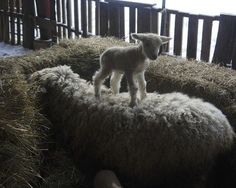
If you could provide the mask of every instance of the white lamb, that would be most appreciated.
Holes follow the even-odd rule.
[[[100,100],[101,94],[101,86],[105,79],[112,74],[110,83],[111,89],[113,94],[119,94],[120,84],[123,74],[125,75],[128,83],[130,96],[131,98],[130,102],[130,106],[133,107],[137,105],[137,94],[138,88],[140,93],[140,100],[144,99],[146,96],[146,83],[144,73],[149,64],[149,59],[153,60],[157,59],[158,53],[161,45],[167,43],[172,38],[164,36],[160,36],[156,34],[149,33],[143,34],[140,33],[136,34],[131,34],[132,38],[142,41],[137,46],[121,47],[113,47],[106,50],[100,57],[100,69],[95,73],[94,77],[94,81],[95,97]]]

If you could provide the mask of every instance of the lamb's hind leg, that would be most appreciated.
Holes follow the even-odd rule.
[[[133,107],[137,105],[137,94],[138,88],[136,83],[134,79],[134,76],[132,72],[126,72],[125,75],[126,76],[129,88],[130,96],[131,98],[130,103],[130,107]]]
[[[146,83],[145,79],[144,72],[142,72],[138,74],[137,77],[136,76],[138,82],[140,95],[140,99],[143,100],[145,97],[146,99],[147,94],[146,89]]]
[[[96,72],[93,78],[94,82],[94,86],[95,96],[98,100],[99,99],[101,98],[101,87],[105,79],[111,74],[111,70],[107,69],[106,69],[102,67],[101,69],[100,67],[100,70]]]
[[[115,95],[119,93],[120,86],[121,80],[123,76],[123,74],[116,71],[115,70],[112,74],[110,82],[110,86],[113,94]]]

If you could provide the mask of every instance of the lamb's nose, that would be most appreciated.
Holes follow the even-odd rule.
[[[152,55],[152,60],[156,60],[157,59],[157,55],[155,54],[156,55]]]

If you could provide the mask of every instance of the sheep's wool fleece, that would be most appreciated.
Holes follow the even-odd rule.
[[[128,93],[122,93],[115,96],[111,95],[109,89],[103,88],[101,101],[96,100],[94,96],[93,86],[82,79],[67,66],[61,66],[42,70],[35,73],[30,78],[40,85],[40,87],[46,89],[43,99],[46,100],[49,116],[57,128],[62,132],[64,137],[73,150],[78,161],[86,159],[100,168],[112,169],[121,176],[131,179],[144,185],[158,185],[164,178],[171,182],[171,177],[179,176],[182,172],[187,172],[189,176],[199,171],[208,169],[211,164],[219,154],[225,152],[233,144],[234,132],[223,114],[214,106],[200,99],[190,98],[186,95],[179,93],[171,93],[165,94],[149,93],[144,101],[141,101],[137,108],[129,108],[129,97]]]

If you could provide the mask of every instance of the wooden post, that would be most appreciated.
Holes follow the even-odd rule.
[[[51,5],[50,1],[50,0],[40,0],[36,0],[37,4],[37,10],[39,18],[44,19],[46,18],[49,19],[51,18]],[[39,24],[40,32],[40,39],[42,40],[46,40],[51,39],[51,31],[47,28],[45,28],[40,25]],[[52,1],[53,1],[55,0],[51,0]]]
[[[71,26],[72,24],[72,17],[71,4],[71,0],[67,0],[66,6],[67,12],[67,22],[68,34],[68,38],[71,38],[72,36]]]
[[[57,7],[57,22],[61,23],[62,19],[61,18],[61,1],[59,0],[57,0],[57,5],[56,3]],[[60,39],[61,39],[62,31],[61,26],[59,26],[57,27],[58,33],[59,34],[57,34],[59,38]]]
[[[50,17],[51,23],[56,23],[53,25],[55,26],[50,28],[50,32],[52,40],[52,42],[56,43],[57,41],[58,35],[57,37],[56,22],[56,12],[55,7],[56,3],[55,1],[57,0],[51,0],[50,3]]]
[[[213,58],[213,62],[216,63],[220,64],[225,66],[231,62],[232,58],[233,55],[234,57],[233,50],[236,38],[236,17],[231,15],[222,15],[224,14],[220,15],[220,21],[218,35]]]
[[[22,34],[21,27],[21,20],[18,16],[17,19],[17,44],[20,45],[21,43],[21,32]],[[16,1],[16,9],[17,13],[21,13],[21,7],[22,9],[21,5],[22,6],[21,0],[17,0],[19,1]]]
[[[183,15],[180,13],[176,13],[175,22],[174,40],[174,54],[179,56],[182,55],[182,46],[183,30]]]
[[[192,59],[196,59],[197,51],[197,43],[198,27],[198,17],[195,15],[190,15],[189,18],[188,33],[187,50],[187,58]]]
[[[164,11],[162,15],[161,31],[161,35],[168,36],[169,36],[170,32],[170,13],[166,11]],[[169,43],[165,44],[161,47],[161,48],[160,52],[168,52],[169,50]]]
[[[78,4],[78,0],[74,0],[74,6],[75,16],[74,20],[75,30],[75,34],[78,38],[80,32],[79,31],[79,13]]]
[[[3,14],[0,14],[0,42],[4,41],[3,40],[3,28],[4,30],[3,21]],[[0,1],[0,11],[3,11],[3,1]]]
[[[9,9],[7,8],[9,8],[8,5],[8,0],[3,0],[3,8],[4,12],[3,19],[3,39],[5,43],[9,43],[9,18],[8,13],[7,15]]]
[[[34,0],[23,0],[23,11],[24,15],[23,22],[23,45],[26,49],[27,48],[33,49],[34,33],[34,21],[33,19],[35,14],[34,5]]]
[[[155,9],[151,9],[151,32],[154,33],[158,33],[158,13]]]
[[[129,22],[130,34],[133,33],[135,33],[136,21],[136,8],[132,7],[130,7],[129,14]],[[130,42],[134,42],[134,41],[131,37],[130,35]]]
[[[209,61],[210,53],[211,44],[212,28],[212,18],[210,17],[206,17],[204,18],[203,27],[202,38],[201,55],[201,60],[208,62]]]
[[[66,24],[66,4],[65,0],[62,0],[62,17],[63,31],[63,36],[64,38],[68,37],[66,36],[66,32],[67,30],[65,26]]]
[[[95,7],[96,5],[95,12],[95,16],[96,14],[95,19],[95,28],[96,26],[95,31],[96,35],[100,35],[100,0],[96,0],[96,2]]]
[[[137,19],[138,25],[137,24],[138,32],[141,33],[146,33],[151,31],[151,9],[149,8],[138,8],[138,15]]]
[[[109,35],[114,36],[120,38],[124,37],[124,7],[120,5],[118,5],[114,3],[109,3],[109,20],[110,26],[109,31]]]
[[[125,39],[125,11],[124,6],[120,6],[119,8],[120,22],[120,34],[119,38],[124,39]]]
[[[233,49],[232,58],[232,69],[236,70],[236,40],[235,40]]]
[[[88,26],[87,19],[87,3],[86,1],[88,0],[81,0],[81,19],[82,33],[82,37],[87,37],[88,33],[87,24]]]
[[[88,0],[88,32],[91,33],[92,33],[92,0]]]
[[[11,36],[11,44],[14,45],[15,43],[15,15],[14,17],[12,13],[10,17],[10,22]],[[13,0],[10,0],[9,3],[10,8],[10,12],[13,13],[15,12],[15,4]]]
[[[101,36],[107,36],[108,34],[108,4],[104,2],[100,2],[100,18],[99,16],[100,22],[100,32],[99,32]]]

